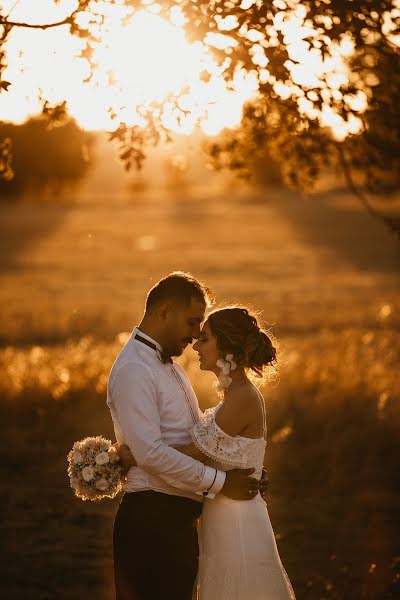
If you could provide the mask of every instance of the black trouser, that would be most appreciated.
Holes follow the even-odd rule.
[[[196,521],[201,514],[202,503],[186,498],[151,491],[124,493],[115,518],[113,539],[114,545],[114,566],[116,593],[116,600],[191,600],[193,586],[196,578],[198,566],[198,547]]]

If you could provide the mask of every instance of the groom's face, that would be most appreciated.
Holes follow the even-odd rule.
[[[201,323],[203,322],[206,308],[205,303],[193,296],[189,305],[186,305],[180,302],[174,301],[168,304],[168,310],[165,320],[165,327],[163,343],[163,347],[169,356],[180,356],[186,347],[199,337]]]

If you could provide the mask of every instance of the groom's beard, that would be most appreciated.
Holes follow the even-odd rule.
[[[163,353],[163,357],[168,359],[168,358],[180,356],[188,345],[192,343],[192,338],[189,339],[187,338],[180,341],[182,342],[179,343],[171,344],[171,346],[166,346],[164,351]]]

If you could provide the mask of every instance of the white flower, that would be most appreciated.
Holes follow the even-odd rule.
[[[96,488],[102,491],[104,491],[107,489],[108,485],[107,481],[105,479],[101,479],[97,481],[95,485]]]
[[[97,455],[95,459],[96,463],[96,464],[101,465],[107,464],[110,460],[109,456],[107,452],[103,451],[98,454]]]
[[[222,369],[222,373],[225,375],[228,375],[230,371],[230,364],[222,359],[219,359],[216,364],[218,366]]]
[[[110,460],[110,462],[113,464],[119,461],[119,456],[117,451],[115,447],[113,446],[112,445],[108,451],[108,453]]]
[[[83,479],[87,482],[91,481],[92,478],[93,480],[94,474],[94,470],[90,467],[87,466],[82,469],[82,475]]]
[[[72,478],[71,479],[71,486],[73,489],[77,489],[79,486],[79,479],[74,477]]]
[[[72,460],[74,464],[78,464],[82,463],[84,459],[83,458],[82,454],[78,451],[74,451],[73,455]]]
[[[230,370],[235,370],[237,368],[237,364],[234,362],[233,358],[233,354],[229,354],[226,356],[226,360],[230,363]]]

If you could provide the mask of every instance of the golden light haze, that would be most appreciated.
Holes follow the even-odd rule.
[[[70,35],[68,25],[43,31],[14,28],[6,47],[8,68],[4,72],[4,79],[12,83],[8,92],[0,93],[0,119],[21,122],[40,111],[43,99],[55,104],[66,100],[68,111],[83,128],[91,130],[113,130],[122,122],[139,125],[144,122],[137,108],[155,103],[164,103],[164,126],[173,131],[190,134],[199,122],[206,135],[215,135],[224,128],[239,126],[244,102],[257,94],[258,82],[256,71],[237,70],[232,86],[228,87],[222,75],[224,67],[216,66],[209,46],[226,47],[233,44],[228,31],[236,26],[233,18],[219,20],[220,34],[209,35],[204,43],[189,43],[185,37],[183,16],[178,7],[171,11],[169,23],[158,16],[159,6],[153,3],[136,12],[125,6],[122,0],[113,4],[97,2],[98,10],[106,16],[105,22],[92,25],[92,31],[101,40],[92,46],[90,59],[81,53],[85,46],[85,41]],[[306,24],[304,7],[298,3],[289,19],[283,12],[278,13],[275,25],[284,35],[290,59],[287,64],[294,83],[292,87],[276,81],[273,88],[283,98],[296,95],[300,111],[319,119],[323,125],[331,127],[338,139],[358,131],[362,122],[354,115],[347,123],[329,107],[328,99],[340,94],[340,85],[346,82],[349,75],[345,59],[353,50],[351,40],[345,39],[324,59],[318,50],[310,47],[304,38],[313,33]],[[64,0],[55,5],[51,0],[5,0],[1,3],[2,11],[16,22],[47,23],[61,20],[77,6],[74,0]],[[249,31],[247,35],[254,42],[253,63],[260,68],[260,81],[267,81],[270,76],[264,46],[274,44],[274,31],[270,30],[264,37],[258,32]],[[300,86],[323,87],[324,77],[329,82],[326,91],[327,104],[321,112],[315,109],[312,100],[306,97]],[[360,113],[366,106],[366,96],[362,92],[349,99]],[[171,97],[178,98],[178,106],[169,101]],[[95,69],[91,76],[91,63]],[[85,14],[79,17],[84,23]]]
[[[256,91],[257,83],[254,74],[247,74],[243,71],[236,73],[233,92],[228,89],[207,47],[199,43],[189,44],[185,39],[180,11],[173,11],[169,24],[154,13],[152,7],[132,14],[127,24],[123,26],[122,22],[131,12],[120,4],[108,8],[108,26],[101,28],[101,42],[93,47],[92,63],[96,66],[90,81],[90,62],[80,54],[85,42],[70,35],[67,26],[45,30],[14,29],[7,45],[8,66],[3,77],[12,83],[8,93],[0,95],[0,119],[20,122],[40,111],[41,98],[55,104],[66,99],[69,112],[85,129],[115,129],[120,120],[130,124],[141,124],[142,119],[137,110],[138,106],[167,100],[170,95],[179,96],[179,105],[184,113],[166,104],[165,123],[169,129],[190,134],[199,118],[205,133],[214,134],[224,127],[239,125],[243,103]],[[14,20],[35,23],[61,20],[75,7],[75,3],[68,0],[55,7],[50,0],[35,0],[34,19],[31,11],[32,3],[22,0],[11,14]],[[5,12],[12,6],[13,1],[2,2]],[[206,70],[209,74],[209,81],[202,81],[201,74]]]

